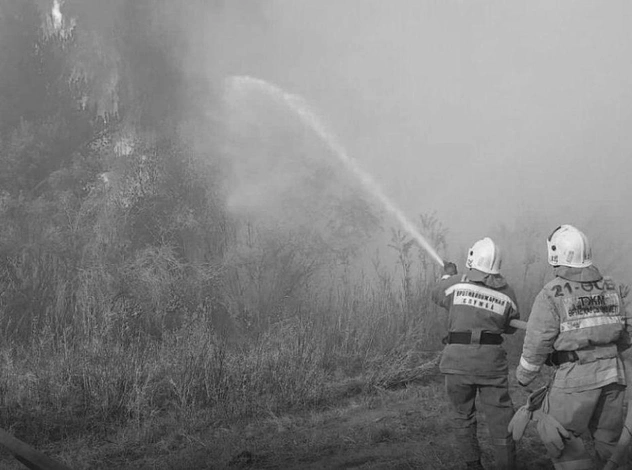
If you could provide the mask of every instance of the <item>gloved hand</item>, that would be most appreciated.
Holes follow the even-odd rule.
[[[529,371],[524,368],[519,364],[516,369],[516,378],[520,386],[525,387],[529,385],[537,376],[539,372],[535,372]]]
[[[538,409],[537,411],[533,412],[533,419],[537,420],[537,431],[542,441],[548,452],[550,458],[556,458],[560,457],[564,448],[564,439],[570,439],[571,435],[556,419]]]
[[[455,264],[449,261],[444,261],[444,273],[451,276],[457,274],[457,268]]]
[[[517,441],[521,439],[528,424],[532,418],[533,412],[540,409],[544,399],[548,390],[548,386],[543,386],[531,393],[527,399],[526,404],[517,410],[509,423],[508,430],[512,435],[513,439]]]
[[[514,415],[509,423],[508,428],[508,432],[512,434],[513,441],[519,441],[522,437],[526,428],[532,417],[532,412],[528,410],[527,404],[518,409]]]
[[[529,411],[535,411],[540,409],[545,398],[549,387],[545,385],[537,389],[531,393],[527,399],[526,405]]]

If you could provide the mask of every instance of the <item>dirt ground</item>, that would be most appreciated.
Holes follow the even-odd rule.
[[[448,405],[445,400],[441,377],[428,384],[412,386],[402,390],[357,396],[334,408],[307,415],[273,416],[266,420],[241,427],[214,429],[205,439],[172,453],[135,460],[120,468],[168,469],[336,469],[457,469],[463,466],[458,448],[448,430]],[[531,430],[519,447],[518,455],[524,469],[537,469],[552,468],[542,457],[544,450],[533,434]],[[491,456],[485,424],[481,421],[479,430],[484,453],[483,461],[489,468]]]
[[[422,469],[435,470],[464,468],[459,450],[449,432],[449,408],[443,390],[443,378],[436,374],[421,384],[415,384],[396,390],[351,391],[336,404],[320,410],[279,416],[272,414],[255,422],[226,424],[220,422],[193,432],[169,432],[169,422],[155,443],[143,445],[130,445],[124,435],[104,441],[69,444],[62,452],[57,451],[52,453],[75,469],[192,469]],[[530,425],[525,436],[518,446],[518,459],[522,469],[552,469],[545,457],[545,451],[535,434],[534,425]],[[484,418],[478,422],[485,468],[492,468],[489,441]],[[25,468],[6,455],[0,462],[0,469]],[[526,392],[512,387],[512,394],[515,404],[520,405],[526,401]]]
[[[461,456],[448,427],[448,405],[444,397],[442,377],[437,376],[423,384],[412,385],[395,391],[375,391],[348,397],[335,406],[315,412],[278,416],[270,414],[268,418],[250,423],[227,425],[219,424],[195,434],[184,435],[143,448],[130,449],[115,442],[100,446],[99,454],[93,454],[86,468],[155,469],[416,469],[438,470],[463,468]],[[530,425],[525,437],[518,446],[518,459],[523,469],[552,469],[545,457],[545,450],[535,435],[534,425]],[[479,433],[484,455],[483,463],[491,469],[491,455],[485,423],[483,418],[479,424]],[[519,405],[525,402],[524,391],[514,390],[514,400]]]

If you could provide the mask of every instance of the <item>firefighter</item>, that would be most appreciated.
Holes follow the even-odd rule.
[[[588,430],[592,436],[597,456],[602,464],[610,457],[622,430],[625,387],[624,367],[619,352],[630,347],[631,320],[624,301],[626,290],[610,277],[604,277],[593,263],[590,245],[584,233],[570,225],[561,225],[547,239],[549,264],[553,266],[554,279],[544,286],[535,299],[528,322],[522,354],[515,374],[521,386],[528,386],[538,374],[543,364],[554,365],[555,371],[542,407],[542,411],[562,425],[562,438],[545,431],[540,434],[556,469],[592,469],[594,465],[579,436]]]
[[[496,467],[500,469],[515,469],[515,445],[507,428],[513,414],[513,405],[508,389],[508,367],[502,334],[512,334],[516,329],[508,325],[510,321],[520,317],[514,292],[500,273],[501,255],[499,248],[490,238],[483,238],[475,243],[468,252],[465,275],[458,275],[455,264],[450,262],[444,264],[445,274],[439,282],[433,292],[433,301],[448,311],[448,333],[444,340],[445,347],[442,354],[440,369],[445,376],[446,391],[453,408],[453,422],[456,438],[465,459],[468,469],[482,469],[481,454],[477,437],[477,422],[475,400],[478,393],[478,405],[485,413],[495,455]]]

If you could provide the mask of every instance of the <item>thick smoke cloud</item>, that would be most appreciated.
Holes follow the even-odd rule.
[[[505,227],[511,228],[537,223],[545,233],[561,223],[575,223],[595,241],[595,259],[612,264],[612,249],[627,253],[632,229],[632,212],[627,208],[632,192],[629,185],[632,111],[632,33],[628,25],[632,7],[628,2],[561,1],[504,2],[347,0],[338,2],[275,0],[254,11],[232,12],[233,30],[241,39],[234,59],[225,59],[224,73],[246,73],[268,80],[293,93],[300,94],[321,113],[353,157],[382,184],[386,193],[410,216],[435,211],[450,231],[450,244],[455,258],[475,239]],[[536,241],[536,249],[545,250],[544,240]],[[617,270],[628,274],[619,257]]]

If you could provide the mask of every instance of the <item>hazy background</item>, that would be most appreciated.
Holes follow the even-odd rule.
[[[322,435],[320,422],[287,421],[288,413],[329,411],[343,402],[373,406],[405,400],[399,388],[432,375],[447,327],[447,314],[430,299],[442,269],[377,209],[349,168],[355,168],[307,116],[298,97],[302,97],[357,162],[444,256],[463,266],[466,249],[478,238],[490,234],[506,252],[503,272],[515,290],[522,320],[527,320],[533,300],[552,273],[546,261],[546,238],[560,223],[576,223],[593,241],[596,264],[628,285],[632,283],[629,166],[632,5],[626,2],[305,0],[0,0],[0,376],[3,425],[31,445],[60,452],[72,468],[90,468],[99,462],[158,461],[165,465],[165,448],[182,468],[219,459],[228,467],[254,451],[252,463],[289,458],[284,434],[293,440],[302,426]],[[425,395],[434,405],[418,407],[419,392],[411,402],[431,427],[415,428],[410,439],[386,422],[360,433],[372,442],[413,442],[430,429],[442,429],[438,382]],[[409,467],[444,468],[458,456],[447,435],[444,448],[401,453]],[[316,462],[333,447],[308,437],[302,462]],[[520,331],[505,343],[512,369],[521,354],[523,335]],[[356,458],[359,442],[354,431],[352,442],[335,443],[336,453]],[[253,423],[267,436],[260,446],[248,436]],[[179,458],[186,447],[195,453],[195,463]],[[202,451],[194,442],[215,442]],[[399,391],[382,403],[391,387]],[[528,455],[543,455],[535,445]]]
[[[390,1],[371,0],[315,1],[276,0],[229,10],[221,25],[228,50],[220,45],[206,51],[209,69],[216,73],[218,55],[227,74],[248,74],[273,82],[289,92],[301,95],[317,110],[355,159],[382,185],[385,192],[410,216],[434,211],[449,229],[449,241],[457,258],[461,249],[502,224],[512,228],[527,216],[552,229],[563,223],[576,224],[595,240],[595,261],[600,263],[600,245],[627,250],[632,230],[628,176],[632,164],[628,162],[631,146],[632,34],[629,27],[632,7],[628,2],[564,1]],[[545,250],[543,239],[538,248]]]

